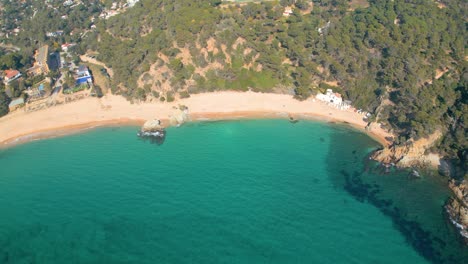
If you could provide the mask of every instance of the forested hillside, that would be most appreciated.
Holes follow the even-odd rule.
[[[64,23],[52,13],[41,14],[24,24],[29,29],[15,39],[21,47],[30,47],[49,40],[34,36],[46,31],[45,27],[52,27],[69,32],[76,28],[87,29],[90,25],[86,17],[92,17],[97,28],[82,38],[65,35],[63,40],[79,42],[78,53],[92,53],[114,71],[113,92],[121,94],[131,100],[173,100],[177,97],[187,97],[194,93],[218,90],[251,90],[263,92],[290,93],[300,100],[331,87],[341,93],[357,107],[373,113],[373,121],[377,121],[399,136],[395,142],[404,144],[408,139],[426,136],[439,129],[445,134],[438,149],[450,157],[455,157],[465,162],[466,158],[467,91],[466,52],[468,3],[463,0],[438,1],[430,0],[296,0],[268,1],[242,4],[215,0],[141,0],[133,7],[118,15],[105,19],[98,18],[97,14],[105,7],[109,8],[114,1],[86,1],[87,5],[73,11]],[[48,24],[35,23],[46,15],[51,18]],[[287,6],[293,9],[289,16],[283,13]]]
[[[147,1],[143,0],[125,14],[111,18],[99,25],[100,40],[88,47],[100,53],[99,57],[116,71],[115,89],[128,97],[143,100],[149,96],[165,95],[170,99],[177,93],[184,96],[197,92],[229,89],[292,93],[299,99],[304,99],[322,89],[338,84],[334,89],[339,90],[358,107],[375,113],[379,121],[400,135],[399,142],[427,135],[440,128],[446,132],[442,147],[450,156],[463,155],[466,148],[466,80],[466,20],[467,3],[463,1],[434,2],[429,0],[396,1],[369,1],[369,5],[359,5],[353,10],[347,1],[288,1],[241,4],[222,4],[218,1],[190,0],[173,1],[165,0]],[[294,5],[293,13],[288,17],[283,16],[284,7]]]

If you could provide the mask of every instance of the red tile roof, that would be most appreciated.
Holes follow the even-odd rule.
[[[5,75],[5,78],[11,79],[12,78],[19,74],[20,72],[16,70],[6,70],[4,71]]]

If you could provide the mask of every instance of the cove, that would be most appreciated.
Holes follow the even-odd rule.
[[[137,139],[135,127],[103,128],[64,137],[33,142],[0,151],[0,263],[304,263],[462,263],[467,259],[466,252],[444,219],[441,207],[449,194],[439,176],[425,176],[420,180],[411,179],[403,172],[381,175],[375,165],[366,161],[367,154],[379,145],[363,134],[345,127],[319,122],[302,121],[292,124],[284,120],[253,120],[242,121],[191,123],[179,128],[170,128],[164,144],[159,146]]]

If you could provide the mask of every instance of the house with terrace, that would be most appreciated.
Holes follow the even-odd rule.
[[[49,73],[50,69],[49,68],[49,60],[50,62],[49,53],[49,49],[48,45],[45,45],[38,49],[35,54],[35,62],[33,66],[34,67],[29,68],[28,71],[28,75],[36,76],[41,74],[45,74]]]
[[[351,101],[347,100],[343,100],[342,96],[338,93],[334,93],[332,89],[327,89],[325,94],[319,93],[316,95],[316,99],[320,101],[324,102],[342,110],[346,110],[350,108],[351,108]]]
[[[22,76],[20,72],[18,70],[14,70],[10,69],[4,71],[4,76],[3,80],[5,85],[8,85],[10,82],[15,80],[21,77]]]
[[[90,72],[89,71],[88,67],[84,65],[80,65],[77,71],[76,70],[75,85],[78,86],[85,84],[92,84],[92,76]]]

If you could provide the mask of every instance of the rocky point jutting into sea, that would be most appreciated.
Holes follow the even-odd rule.
[[[440,159],[437,154],[431,153],[427,153],[428,149],[433,146],[440,137],[441,137],[442,133],[438,131],[427,138],[423,138],[416,140],[411,140],[405,143],[400,145],[394,144],[381,150],[375,152],[372,156],[373,159],[382,163],[387,164],[391,164],[395,165],[399,167],[412,167],[429,166],[436,167],[440,165]]]
[[[138,136],[145,139],[150,139],[154,142],[161,145],[164,141],[166,134],[165,127],[160,119],[153,119],[145,122],[138,133]],[[188,120],[188,108],[183,105],[179,105],[179,107],[173,107],[178,110],[176,113],[170,116],[168,121],[169,125],[179,126]]]
[[[456,183],[453,179],[449,185],[450,189],[455,193],[454,197],[450,198],[446,205],[446,209],[453,224],[458,228],[460,233],[463,237],[466,244],[468,244],[468,184],[464,179],[462,182]]]
[[[438,169],[440,173],[450,177],[458,176],[452,173],[451,165],[447,161],[441,160],[437,153],[427,153],[428,151],[443,134],[438,131],[426,138],[422,138],[418,140],[411,140],[405,144],[401,145],[393,145],[377,151],[373,153],[371,157],[375,160],[387,165],[391,164],[401,168],[423,168],[430,167]],[[458,181],[451,179],[449,183],[449,187],[454,195],[448,200],[445,207],[452,224],[456,227],[466,243],[468,243],[468,189],[466,180]]]

